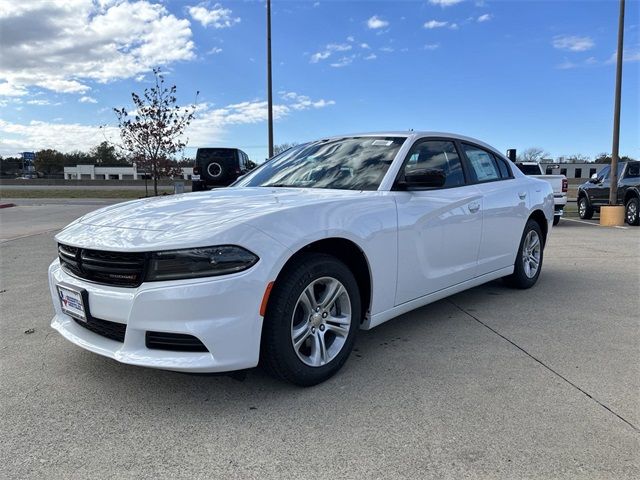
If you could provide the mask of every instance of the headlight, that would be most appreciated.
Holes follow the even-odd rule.
[[[243,271],[254,265],[259,259],[256,255],[241,247],[229,245],[158,252],[151,253],[149,268],[146,279],[148,281],[157,281],[194,278],[223,275]]]

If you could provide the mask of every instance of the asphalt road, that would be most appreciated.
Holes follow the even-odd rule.
[[[55,254],[52,229],[97,206],[73,202],[67,205],[19,206],[1,211],[0,363],[0,477],[7,478],[426,478],[449,479],[478,478],[530,479],[553,478],[622,479],[640,477],[640,331],[638,286],[640,278],[640,228],[605,228],[577,221],[564,221],[552,232],[539,285],[529,291],[514,291],[496,281],[410,313],[360,335],[354,353],[338,376],[315,388],[303,389],[277,382],[256,369],[241,378],[195,376],[124,366],[71,345],[47,325],[52,314],[45,270]]]

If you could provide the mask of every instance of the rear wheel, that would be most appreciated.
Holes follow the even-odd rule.
[[[302,256],[285,270],[271,293],[264,321],[261,351],[261,364],[275,376],[301,386],[315,385],[331,377],[342,367],[352,350],[361,317],[360,297],[357,282],[349,269],[333,256],[313,253]]]
[[[513,288],[526,289],[532,287],[537,281],[541,271],[543,256],[543,236],[539,224],[535,221],[530,219],[526,224],[520,244],[514,267],[514,273],[504,278],[505,283]]]
[[[626,221],[629,225],[633,225],[635,226],[640,225],[639,206],[639,199],[636,197],[631,197],[627,202],[625,206],[625,217]]]
[[[562,216],[557,215],[555,217],[554,215],[553,224],[554,226],[558,225],[560,221],[561,217]]]
[[[581,219],[592,219],[594,212],[594,210],[589,204],[587,199],[585,195],[579,197],[578,202],[578,212]]]

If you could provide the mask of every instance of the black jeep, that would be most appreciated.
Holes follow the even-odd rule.
[[[192,191],[197,191],[208,190],[214,187],[221,187],[229,185],[255,167],[255,163],[251,161],[246,153],[239,149],[235,148],[200,148],[197,150],[192,179]]]
[[[617,203],[625,206],[625,221],[631,225],[640,225],[639,209],[640,203],[640,161],[619,162],[617,171],[618,175]],[[610,191],[610,166],[606,166],[598,173],[593,175],[590,180],[579,186],[577,200],[579,216],[583,219],[591,219],[595,211],[599,211],[601,206],[608,204]]]

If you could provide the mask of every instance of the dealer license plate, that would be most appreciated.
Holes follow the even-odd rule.
[[[87,321],[82,294],[78,291],[70,289],[61,285],[57,285],[57,288],[61,305],[62,311],[68,315],[83,321]]]

